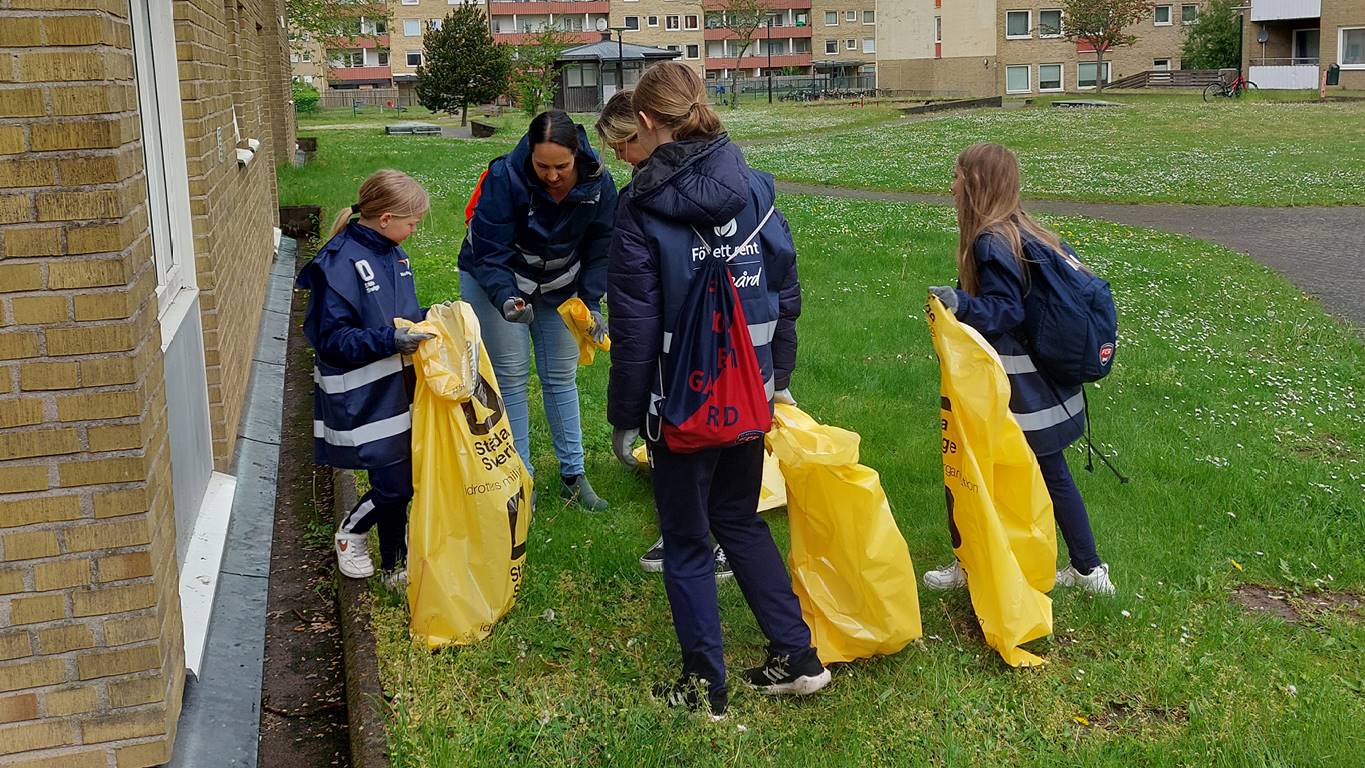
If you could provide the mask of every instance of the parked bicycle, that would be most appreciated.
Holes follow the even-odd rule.
[[[1258,90],[1258,86],[1253,82],[1249,80],[1239,72],[1235,78],[1229,82],[1222,81],[1208,85],[1203,92],[1203,98],[1206,103],[1220,97],[1233,98],[1238,98],[1250,91]]]

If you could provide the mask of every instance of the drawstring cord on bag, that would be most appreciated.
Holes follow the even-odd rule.
[[[1082,386],[1083,405],[1085,409],[1087,456],[1087,464],[1085,469],[1093,474],[1094,468],[1092,455],[1097,455],[1105,466],[1109,468],[1119,480],[1121,484],[1127,484],[1130,480],[1118,470],[1101,451],[1095,448],[1091,436],[1091,425],[1090,410],[1084,386]],[[1064,411],[1066,405],[1063,403]],[[1069,417],[1071,412],[1067,411]]]

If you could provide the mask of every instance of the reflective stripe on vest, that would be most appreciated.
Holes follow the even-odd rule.
[[[335,430],[328,427],[320,420],[314,420],[314,437],[323,439],[327,444],[340,447],[357,448],[363,445],[399,435],[411,429],[411,411],[406,411],[395,416],[366,424],[347,431]]]
[[[387,376],[400,373],[405,366],[411,366],[411,361],[402,359],[402,355],[395,355],[340,374],[323,375],[316,365],[313,370],[313,380],[322,392],[329,395],[343,394],[375,382]]]
[[[757,348],[770,344],[774,338],[777,322],[776,320],[747,325],[753,346]],[[671,346],[673,332],[665,332],[663,336],[663,353],[669,353]]]
[[[1084,404],[1084,397],[1082,391],[1060,404],[1038,411],[1020,414],[1012,412],[1011,415],[1024,432],[1043,430],[1069,421],[1083,412]]]

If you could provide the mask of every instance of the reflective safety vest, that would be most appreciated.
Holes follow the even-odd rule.
[[[415,381],[411,362],[397,352],[393,339],[395,317],[420,322],[422,316],[408,259],[402,249],[376,232],[353,222],[326,245],[299,274],[297,286],[312,291],[303,329],[317,353],[313,374],[315,458],[318,464],[357,469],[385,467],[410,458],[411,404]]]

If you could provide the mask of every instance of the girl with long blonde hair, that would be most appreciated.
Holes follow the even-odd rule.
[[[999,353],[1011,384],[1010,409],[1036,455],[1071,562],[1056,575],[1058,585],[1079,587],[1098,594],[1111,594],[1116,590],[1109,576],[1109,566],[1100,560],[1086,509],[1067,464],[1063,450],[1083,434],[1086,403],[1080,387],[1058,385],[1030,359],[1024,325],[1033,265],[1045,259],[1062,261],[1074,269],[1086,269],[1074,251],[1055,234],[1032,219],[1020,206],[1020,172],[1016,156],[1002,145],[985,143],[969,147],[957,157],[952,188],[959,229],[957,255],[958,287],[936,286],[929,289],[957,319],[975,328]],[[933,590],[965,587],[967,575],[956,560],[946,567],[925,573],[924,583]]]
[[[410,261],[400,245],[412,234],[430,206],[428,194],[414,178],[395,170],[378,170],[359,187],[358,201],[340,210],[329,240],[297,276],[296,287],[311,291],[303,328],[315,352],[315,462],[340,468],[368,470],[371,489],[343,519],[333,538],[339,571],[348,578],[369,578],[376,570],[368,551],[367,531],[379,527],[381,566],[391,586],[405,582],[407,508],[413,494],[411,454],[410,407],[415,380],[407,357],[430,335],[395,328],[394,318],[422,321]]]

